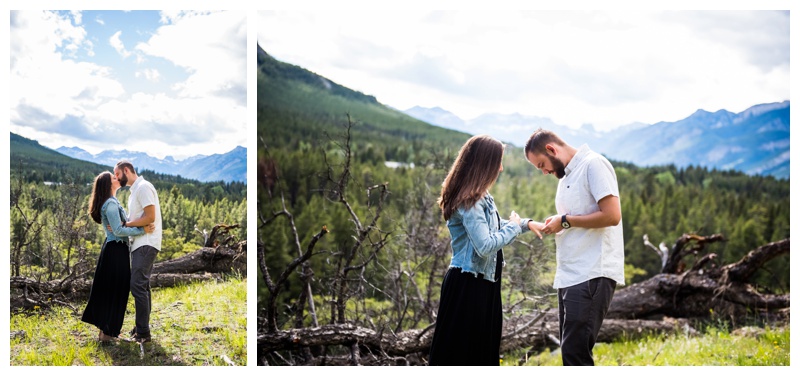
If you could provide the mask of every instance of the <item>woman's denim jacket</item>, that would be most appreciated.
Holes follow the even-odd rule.
[[[141,235],[145,233],[142,227],[125,227],[122,221],[127,219],[127,215],[117,199],[111,196],[103,205],[101,209],[101,218],[102,226],[106,234],[106,243],[113,241],[119,241],[128,244],[129,240],[127,237]],[[110,224],[112,231],[107,230]]]
[[[487,192],[483,198],[477,201],[473,207],[469,208],[459,207],[446,222],[451,235],[451,246],[454,251],[449,268],[461,268],[463,272],[470,272],[476,276],[481,273],[484,279],[494,282],[498,251],[504,246],[511,243],[519,234],[529,231],[527,218],[520,221],[520,226],[510,221],[501,219],[498,214],[492,196]]]

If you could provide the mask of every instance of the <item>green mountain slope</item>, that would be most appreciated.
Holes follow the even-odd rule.
[[[420,152],[434,148],[458,149],[471,135],[464,133],[437,127],[413,118],[399,111],[381,104],[373,97],[347,88],[302,68],[277,61],[258,46],[258,133],[269,138],[264,141],[275,147],[297,148],[304,143],[328,142],[327,133],[334,137],[342,131],[340,126],[346,125],[348,113],[359,129],[353,139],[357,145],[370,145],[386,159],[404,162],[414,162],[420,159]]]
[[[71,158],[41,145],[37,141],[26,138],[10,132],[10,174],[12,178],[22,178],[27,181],[44,181],[68,183],[91,183],[99,172],[112,170],[109,166],[104,166]]]
[[[103,171],[112,171],[114,166],[106,166],[69,157],[42,145],[35,141],[10,132],[10,176],[12,181],[21,180],[27,182],[50,182],[68,184],[91,184],[96,176]],[[162,174],[147,170],[140,170],[139,174],[146,177],[158,190],[169,190],[177,186],[185,197],[198,198],[209,201],[226,197],[230,200],[235,201],[243,200],[246,196],[246,184],[240,182],[226,183],[222,182],[204,183],[198,181],[177,176]]]

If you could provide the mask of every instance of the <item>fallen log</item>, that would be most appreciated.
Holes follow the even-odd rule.
[[[172,260],[168,260],[154,264],[152,274],[182,274],[206,272],[209,273],[222,273],[237,272],[244,276],[247,274],[246,249],[246,242],[243,242],[234,248],[215,248],[205,247],[186,255]]]
[[[203,248],[179,258],[165,261],[154,264],[150,282],[151,287],[156,288],[173,287],[178,285],[211,280],[222,280],[226,274],[237,273],[246,277],[246,240],[231,248]],[[11,293],[10,306],[11,310],[26,310],[45,309],[57,305],[67,306],[75,309],[69,302],[81,299],[87,299],[91,290],[92,278],[70,278],[47,281],[41,281],[27,277],[12,277],[10,281]]]
[[[747,283],[755,271],[768,261],[789,252],[790,240],[787,239],[762,246],[750,252],[738,262],[720,267],[694,267],[680,274],[661,273],[647,280],[616,291],[606,318],[629,319],[644,319],[654,317],[708,318],[712,315],[720,315],[735,322],[742,321],[748,316],[758,316],[768,321],[782,321],[788,319],[788,308],[790,304],[790,294],[771,294],[761,293]],[[693,237],[700,243],[706,241],[701,237]],[[710,258],[704,257],[698,262],[705,265],[704,261]],[[689,239],[685,236],[680,239]]]
[[[296,348],[335,345],[348,345],[355,343],[384,352],[389,355],[395,355],[402,356],[423,351],[429,346],[432,339],[433,331],[411,330],[398,333],[392,333],[385,331],[376,332],[375,330],[358,326],[353,324],[334,324],[317,327],[309,327],[258,334],[258,344],[259,352],[266,352],[282,350],[290,350]]]
[[[416,329],[395,333],[388,331],[377,331],[352,324],[334,324],[317,327],[310,327],[259,333],[257,337],[257,349],[260,357],[268,357],[275,352],[285,352],[302,353],[302,348],[311,348],[343,346],[340,352],[332,351],[330,355],[322,354],[306,360],[302,365],[353,365],[349,356],[343,356],[341,352],[350,352],[345,347],[357,344],[362,354],[383,354],[378,360],[365,355],[359,365],[396,364],[408,363],[410,365],[424,364],[434,331],[427,329]],[[501,354],[528,347],[537,350],[559,346],[549,338],[559,338],[557,310],[551,309],[538,324],[521,331],[515,327],[531,320],[531,315],[516,317],[505,323],[501,343]],[[688,319],[640,320],[610,320],[606,319],[601,328],[598,341],[609,342],[621,339],[633,339],[660,333],[668,334],[677,333],[692,335],[698,333],[692,327]]]
[[[617,319],[606,318],[601,326],[597,342],[611,342],[623,339],[635,339],[654,334],[669,334],[680,333],[688,335],[694,335],[698,332],[693,328],[689,319],[664,318],[659,320]],[[504,334],[501,341],[501,352],[506,352],[516,349],[527,348],[540,349],[558,347],[559,330],[558,312],[555,308],[548,311],[538,324],[520,333],[512,335],[506,333],[514,333],[513,326],[530,318],[525,316],[515,318],[511,321],[504,324]]]
[[[701,255],[706,244],[725,240],[721,235],[701,236],[691,234],[682,236],[672,249],[672,255],[665,264],[676,273],[661,273],[647,280],[616,291],[598,337],[598,342],[635,339],[654,334],[672,334],[693,335],[697,333],[691,323],[714,316],[731,320],[736,327],[741,319],[753,318],[757,315],[769,322],[788,322],[790,294],[771,294],[761,293],[747,283],[757,269],[770,260],[789,252],[789,239],[767,244],[752,251],[736,263],[720,267],[713,265],[715,254]],[[389,330],[378,331],[351,323],[282,330],[271,330],[261,323],[257,340],[258,355],[261,363],[287,365],[361,365],[424,364],[433,334],[432,327],[395,333]],[[518,349],[540,350],[559,347],[558,317],[556,308],[545,312],[523,315],[512,314],[505,319],[500,353],[508,353]],[[681,257],[694,254],[698,261],[692,266],[685,269]]]
[[[213,281],[219,281],[223,280],[223,275],[220,273],[195,273],[191,274],[171,273],[160,273],[151,275],[150,283],[152,287],[157,288],[156,287],[160,288],[173,287],[179,285],[184,285],[197,282]]]

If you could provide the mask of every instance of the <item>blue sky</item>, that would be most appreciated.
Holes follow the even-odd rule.
[[[84,11],[82,16],[86,32],[93,44],[93,55],[89,56],[86,49],[81,51],[79,58],[83,60],[90,60],[100,65],[116,67],[114,77],[123,84],[127,92],[138,92],[155,93],[169,90],[170,85],[188,79],[188,72],[162,57],[151,56],[144,62],[130,55],[137,44],[151,38],[157,28],[161,26],[159,13],[154,11],[109,12],[105,11]],[[158,79],[147,79],[146,73],[158,72]]]
[[[48,147],[77,146],[93,153],[109,149],[139,151],[158,157],[172,156],[179,158],[200,154],[224,153],[247,144],[246,77],[247,13],[238,11],[12,11],[10,15],[10,131],[34,139]]]

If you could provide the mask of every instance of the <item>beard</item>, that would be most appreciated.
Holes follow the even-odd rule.
[[[547,155],[550,160],[552,164],[553,170],[554,171],[557,178],[560,179],[564,177],[565,175],[565,165],[558,159],[548,154],[549,155]]]
[[[123,187],[127,186],[128,179],[126,175],[124,173],[120,175],[122,175],[118,180],[120,184],[121,187]]]

